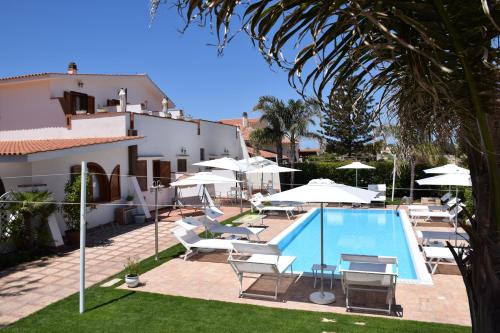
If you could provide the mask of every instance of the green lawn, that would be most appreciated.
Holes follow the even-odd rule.
[[[470,328],[450,325],[436,324],[381,318],[269,308],[249,305],[162,295],[110,288],[94,287],[87,290],[86,297],[87,312],[81,315],[78,312],[78,293],[49,306],[3,329],[6,332],[161,332],[305,332],[427,332],[470,332]],[[151,257],[141,262],[140,267],[141,272],[147,271],[183,253],[182,246],[176,245],[160,253],[158,263]],[[323,322],[324,318],[335,321]],[[115,275],[122,277],[123,273]]]

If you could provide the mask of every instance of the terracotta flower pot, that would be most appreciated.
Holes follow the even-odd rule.
[[[68,245],[78,245],[80,242],[80,231],[78,230],[68,230],[65,232],[66,238],[66,242],[67,240]]]

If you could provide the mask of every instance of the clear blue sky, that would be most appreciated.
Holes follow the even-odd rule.
[[[243,111],[250,112],[260,95],[273,95],[283,99],[299,97],[288,84],[286,73],[271,70],[247,37],[242,35],[233,40],[222,57],[218,56],[216,47],[207,45],[217,40],[207,28],[192,27],[184,34],[178,33],[184,23],[175,10],[162,5],[153,24],[149,28],[149,1],[97,0],[77,1],[1,0],[0,5],[0,26],[2,51],[0,57],[0,77],[40,72],[64,72],[69,61],[75,61],[81,73],[147,73],[174,101],[179,106],[194,116],[212,120],[240,117]],[[302,146],[315,146],[314,142],[307,142]]]

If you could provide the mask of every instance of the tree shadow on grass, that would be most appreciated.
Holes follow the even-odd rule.
[[[130,291],[125,294],[107,301],[103,303],[96,305],[87,309],[86,312],[92,311],[111,304],[126,298],[127,297],[131,295],[137,293],[134,291]]]

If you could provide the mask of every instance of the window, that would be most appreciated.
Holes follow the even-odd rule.
[[[0,196],[4,194],[5,192],[5,188],[3,183],[1,179],[0,180]]]
[[[147,185],[147,161],[143,160],[140,160],[136,161],[136,175],[139,186],[142,191],[146,191],[148,190]]]
[[[153,177],[154,181],[159,180],[161,184],[165,186],[166,187],[170,186],[171,169],[170,165],[170,161],[166,161],[154,160],[153,163]]]
[[[64,98],[59,98],[61,105],[65,114],[70,114],[75,115],[77,111],[86,111],[86,113],[93,114],[95,113],[95,100],[94,96],[90,96],[86,94],[73,91],[64,91]]]
[[[177,171],[180,172],[187,172],[187,160],[185,159],[177,159]]]
[[[120,165],[117,165],[113,170],[111,175],[110,178],[110,197],[111,201],[119,200],[121,199],[121,195],[120,174]]]
[[[204,148],[200,148],[200,161],[204,161],[205,159],[205,152]]]
[[[89,180],[88,184],[90,195],[89,202],[94,203],[104,202],[108,202],[110,197],[109,192],[109,185],[108,178],[104,169],[98,164],[90,161],[87,165],[88,176]],[[76,165],[71,167],[71,173],[73,177],[81,173],[81,165]]]

